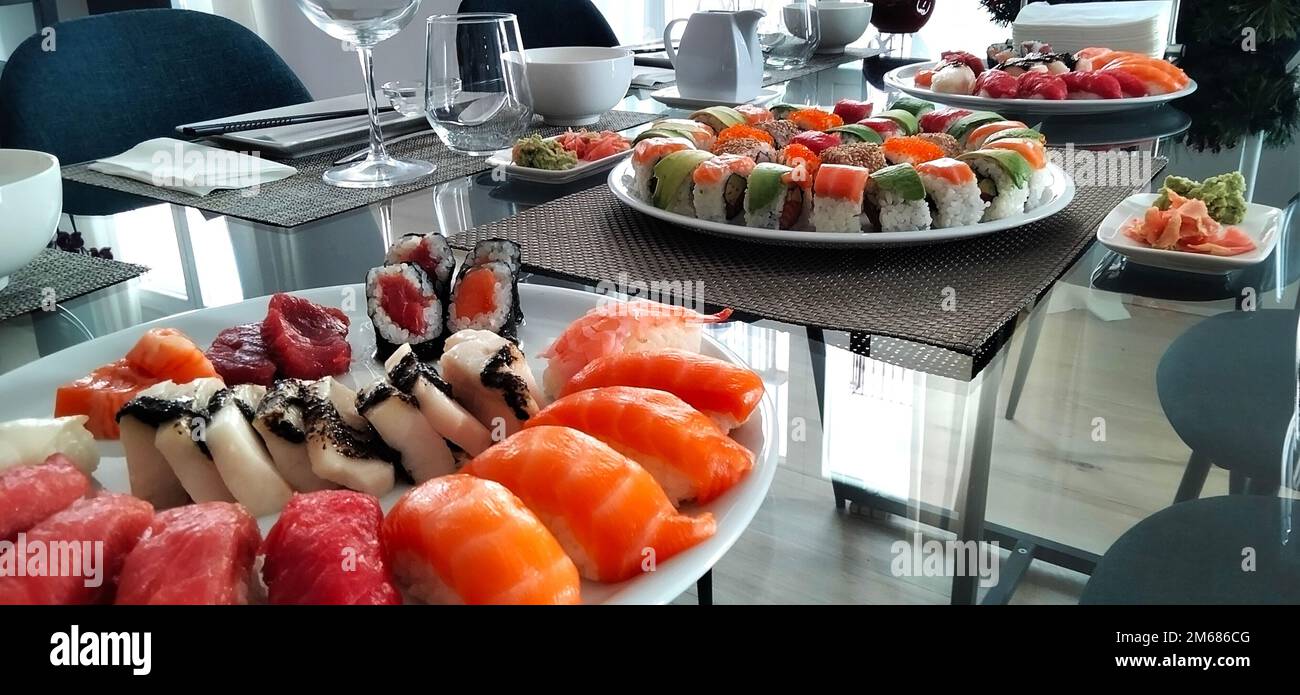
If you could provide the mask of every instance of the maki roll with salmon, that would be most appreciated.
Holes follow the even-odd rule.
[[[694,150],[685,150],[672,153],[662,159],[655,165],[650,186],[651,202],[656,207],[670,212],[691,216],[695,214],[693,198],[693,172],[702,162],[712,159],[714,155],[706,151]]]
[[[401,262],[373,268],[368,273],[366,283],[367,312],[374,326],[377,359],[387,359],[401,344],[409,343],[420,359],[433,359],[440,355],[445,338],[444,328],[445,294],[440,294],[434,280],[422,266],[412,262]]]
[[[981,197],[976,175],[968,164],[953,158],[943,158],[915,165],[916,170],[924,187],[935,229],[979,224],[987,205]]]
[[[867,168],[837,164],[824,164],[818,169],[814,186],[814,198],[811,222],[817,232],[857,233],[863,231],[861,218],[864,208],[865,192],[871,173]]]
[[[1047,166],[1048,160],[1045,148],[1041,141],[1033,138],[1003,137],[988,143],[985,148],[991,150],[1005,150],[1019,153],[1025,160],[1032,171],[1029,182],[1029,194],[1026,206],[1026,210],[1033,210],[1046,202],[1051,196],[1050,188],[1053,178]]]
[[[654,137],[637,142],[633,149],[632,160],[633,183],[631,189],[638,199],[648,202],[652,201],[652,182],[655,167],[664,157],[679,151],[695,149],[691,142],[683,137]]]
[[[695,213],[699,219],[718,222],[728,222],[741,214],[749,176],[756,164],[754,160],[742,155],[722,154],[705,161],[693,170],[694,191],[693,196]]]
[[[1026,124],[1020,121],[1010,120],[992,121],[979,126],[967,133],[965,145],[967,150],[974,150],[981,149],[989,138],[1004,131],[1027,128]]]
[[[760,163],[753,168],[748,178],[744,202],[744,219],[747,226],[766,229],[795,229],[804,216],[810,199],[809,192],[799,179],[800,173],[806,171],[774,163]]]
[[[407,234],[395,241],[388,249],[385,259],[385,264],[414,263],[423,269],[433,283],[440,299],[446,301],[456,264],[448,239],[440,233],[433,232],[426,234]]]
[[[864,212],[872,228],[880,232],[905,232],[929,229],[932,223],[930,208],[926,201],[925,190],[920,176],[912,164],[902,163],[883,168],[872,173],[866,186]]]
[[[519,299],[518,282],[520,252],[517,243],[502,239],[489,239],[478,242],[459,274],[450,299],[446,322],[447,336],[468,329],[487,330],[513,342],[518,342],[517,331],[523,317]]]
[[[969,165],[975,173],[982,200],[989,205],[980,221],[996,221],[1024,212],[1029,195],[1029,182],[1032,176],[1032,170],[1024,157],[1017,152],[1000,149],[986,149],[963,154],[958,158]]]

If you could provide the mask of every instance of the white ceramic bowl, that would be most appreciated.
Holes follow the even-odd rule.
[[[818,53],[842,53],[845,47],[862,36],[870,24],[873,8],[872,3],[859,0],[819,0],[816,7],[819,18],[819,38]],[[799,5],[791,4],[783,7],[783,15],[788,29],[795,35],[802,35],[803,19]]]
[[[62,185],[58,158],[45,153],[26,150],[0,150],[0,290],[8,285],[10,275],[25,266],[40,253],[53,237],[57,229],[62,207]]]
[[[624,98],[631,83],[634,55],[627,49],[576,46],[528,49],[524,51],[534,111],[542,116],[547,124],[562,126],[582,126],[594,124],[601,115],[612,108]]]

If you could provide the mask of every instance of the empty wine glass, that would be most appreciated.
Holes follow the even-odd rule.
[[[512,146],[530,127],[533,115],[532,101],[517,18],[513,14],[490,13],[467,13],[434,16],[427,19],[425,92],[426,118],[445,144],[454,151],[477,156],[486,155]]]
[[[383,142],[375,94],[372,51],[375,45],[399,33],[411,20],[419,8],[420,0],[297,0],[299,8],[313,24],[330,36],[355,45],[362,69],[370,123],[369,134],[370,149],[366,158],[358,162],[330,169],[323,174],[323,180],[330,185],[349,188],[373,188],[393,186],[411,182],[432,173],[436,166],[426,161],[396,159],[388,155]]]

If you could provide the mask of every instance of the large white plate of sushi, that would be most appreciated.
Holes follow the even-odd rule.
[[[684,504],[683,514],[712,513],[717,522],[715,535],[660,563],[652,570],[620,583],[581,582],[582,603],[668,603],[688,589],[728,551],[751,521],[765,497],[777,467],[774,443],[775,409],[766,393],[757,410],[746,423],[731,431],[732,438],[755,454],[754,467],[740,482],[707,505]],[[148,329],[167,327],[181,330],[199,346],[206,346],[225,328],[261,321],[267,312],[267,296],[234,304],[188,312],[147,323],[76,345],[0,376],[0,394],[23,394],[22,398],[0,399],[0,422],[28,418],[48,418],[53,413],[56,388],[124,355]],[[536,374],[542,374],[546,362],[537,355],[575,320],[609,297],[569,289],[525,284],[520,286],[520,301],[526,320],[519,328],[520,345]],[[353,351],[350,371],[338,380],[357,389],[383,376],[385,366],[373,358],[376,342],[364,299],[352,303],[348,340]],[[93,477],[107,491],[131,493],[124,452],[119,441],[99,441],[101,459]],[[298,291],[293,294],[325,306],[348,306],[351,300],[365,297],[365,287],[359,284]],[[701,352],[744,367],[743,360],[706,334]],[[380,499],[386,512],[410,486],[400,484]],[[279,514],[270,514],[257,518],[263,535],[271,529]]]
[[[741,223],[711,221],[657,207],[639,197],[636,191],[632,161],[626,159],[611,171],[608,178],[608,185],[618,200],[643,214],[677,225],[711,234],[776,245],[828,247],[863,247],[930,244],[980,236],[1018,227],[1052,216],[1067,207],[1075,196],[1075,183],[1056,163],[1049,162],[1046,169],[1047,181],[1038,205],[1030,210],[994,221],[957,226],[910,231],[884,232],[827,232],[810,229],[806,220],[795,229],[770,229],[748,226]]]
[[[933,61],[906,65],[890,71],[884,77],[885,86],[925,100],[963,108],[1021,114],[1054,115],[1085,115],[1124,111],[1152,107],[1185,97],[1196,91],[1198,85],[1193,79],[1183,88],[1175,92],[1145,96],[1108,99],[1063,98],[1059,99],[1031,98],[994,98],[976,95],[943,92],[919,86],[915,82],[916,75],[923,70],[933,70],[941,61]]]

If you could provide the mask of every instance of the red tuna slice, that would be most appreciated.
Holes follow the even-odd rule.
[[[20,544],[26,549],[28,572],[33,568],[32,556],[36,548],[44,548],[48,559],[51,548],[59,558],[60,567],[56,568],[47,562],[42,576],[0,576],[0,604],[87,605],[106,602],[112,595],[114,585],[125,559],[149,526],[154,510],[149,503],[130,496],[105,493],[93,498],[81,499],[28,530],[12,551],[18,553]],[[61,566],[65,558],[80,559],[80,567]]]
[[[974,112],[969,110],[951,107],[944,107],[924,114],[918,120],[922,131],[928,133],[939,133],[946,132],[947,128],[958,120]]]
[[[240,605],[248,603],[250,572],[261,538],[257,523],[241,505],[223,502],[211,502],[170,509],[157,514],[144,537],[126,559],[119,581],[116,603],[131,605]]]
[[[11,540],[17,533],[26,531],[85,496],[90,490],[90,479],[65,457],[56,453],[47,458],[43,464],[13,468],[0,474],[0,540]]]
[[[267,315],[262,324],[262,336],[281,374],[287,377],[312,380],[347,372],[351,359],[351,348],[346,339],[349,321],[342,311],[287,294],[277,294],[271,299]]]
[[[274,380],[277,368],[263,339],[262,332],[262,323],[253,323],[228,328],[222,331],[213,342],[206,355],[227,385],[250,384],[270,386]]]
[[[282,605],[393,605],[402,603],[390,570],[383,559],[380,538],[382,511],[377,499],[371,495],[345,490],[331,490],[295,495],[285,507],[263,546],[264,559],[263,572],[270,603]]]

